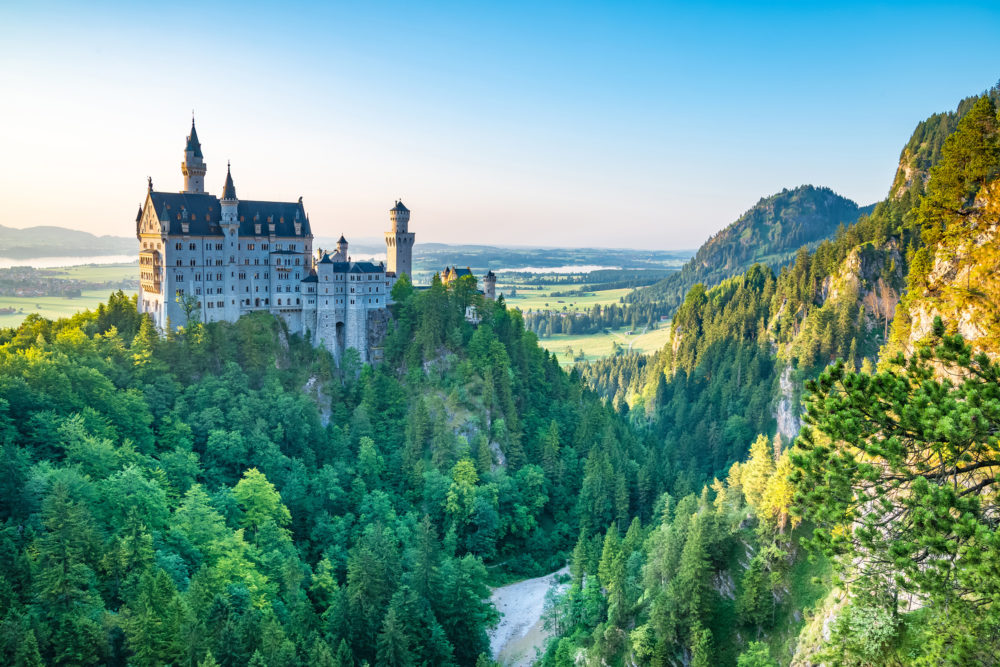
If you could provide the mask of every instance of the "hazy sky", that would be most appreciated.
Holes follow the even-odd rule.
[[[826,186],[865,205],[886,195],[900,151],[918,121],[990,86],[1000,77],[1000,3],[851,3],[828,9],[810,2],[732,3],[314,3],[18,3],[0,0],[0,224],[17,227],[51,223],[103,234],[131,235],[149,175],[160,190],[181,190],[180,161],[193,107],[208,169],[207,188],[219,193],[229,159],[240,198],[294,200],[302,195],[317,235],[381,236],[397,196],[412,209],[411,227],[420,241],[667,248],[695,247],[767,194],[805,183]]]

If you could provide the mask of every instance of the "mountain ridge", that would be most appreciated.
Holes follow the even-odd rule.
[[[806,184],[762,198],[736,220],[709,238],[696,252],[694,257],[678,272],[630,296],[633,301],[663,300],[671,308],[678,307],[689,289],[699,282],[710,287],[747,270],[755,263],[762,263],[777,269],[793,259],[797,250],[802,247],[814,248],[819,242],[831,238],[841,225],[850,224],[873,209],[874,205],[863,206],[826,188]]]

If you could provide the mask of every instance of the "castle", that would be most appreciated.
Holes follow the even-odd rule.
[[[408,230],[410,212],[399,200],[390,211],[391,230],[385,233],[388,263],[352,262],[345,237],[341,236],[334,252],[313,251],[313,233],[301,198],[296,202],[239,200],[229,167],[220,198],[205,191],[204,180],[207,169],[193,119],[181,166],[185,189],[180,193],[156,191],[150,178],[146,197],[135,220],[140,259],[140,288],[138,303],[140,312],[148,313],[161,330],[185,325],[190,321],[235,321],[246,312],[267,311],[283,319],[291,332],[306,335],[317,345],[325,345],[339,362],[345,348],[356,348],[363,362],[378,362],[389,317],[388,306],[391,289],[398,276],[411,275],[414,234]]]

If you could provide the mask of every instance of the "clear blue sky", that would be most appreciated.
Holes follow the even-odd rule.
[[[1000,78],[999,3],[684,3],[282,3],[0,3],[0,225],[58,224],[104,234],[131,235],[148,174],[158,189],[180,190],[183,141],[195,108],[212,191],[221,190],[226,160],[232,160],[238,194],[245,199],[294,199],[302,195],[318,235],[381,236],[394,198],[401,197],[412,210],[412,226],[419,241],[668,248],[695,247],[767,194],[805,183],[825,185],[865,205],[885,196],[902,146],[918,121],[992,85]]]

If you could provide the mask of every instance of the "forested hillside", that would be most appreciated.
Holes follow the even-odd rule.
[[[395,289],[396,317],[383,366],[362,368],[347,355],[339,372],[328,354],[287,333],[279,321],[262,312],[233,323],[196,324],[163,340],[120,292],[101,310],[54,322],[35,317],[0,335],[0,520],[0,661],[4,664],[236,665],[473,664],[487,650],[486,629],[497,617],[488,600],[487,581],[558,568],[580,531],[602,531],[613,519],[625,524],[663,488],[650,470],[646,444],[615,413],[567,373],[524,330],[519,314],[483,300],[466,281],[416,294],[402,280]],[[476,303],[485,319],[475,330],[462,318],[467,304]]]
[[[555,634],[541,659],[546,665],[798,665],[993,664],[1000,660],[1000,538],[996,492],[1000,460],[1000,317],[996,307],[1000,204],[1000,124],[992,90],[938,123],[919,127],[912,146],[927,159],[927,179],[906,177],[868,214],[779,267],[756,264],[709,287],[695,283],[679,304],[668,345],[650,358],[620,357],[565,373],[504,301],[483,301],[471,277],[417,291],[404,279],[397,283],[384,363],[373,369],[346,352],[341,367],[265,312],[228,323],[198,324],[161,337],[121,292],[98,310],[54,322],[34,317],[0,335],[0,663],[16,665],[489,665],[486,629],[496,621],[488,584],[571,566],[571,584],[546,613]],[[803,412],[806,428],[793,445],[786,433]],[[476,328],[464,319],[469,305],[484,317]],[[903,151],[902,173],[915,153]]]
[[[1000,128],[994,90],[919,128],[910,143],[923,153],[928,178],[897,178],[888,199],[811,253],[803,249],[778,273],[759,265],[712,288],[693,287],[676,314],[671,342],[652,358],[611,360],[580,369],[603,395],[631,406],[630,416],[664,439],[666,460],[675,472],[671,494],[660,498],[652,523],[610,528],[602,545],[579,541],[573,559],[574,586],[552,613],[563,635],[546,652],[546,664],[605,663],[784,665],[995,664],[1000,657],[996,557],[999,541],[995,494],[1000,461],[1000,369],[991,359],[1000,354],[996,240],[1000,223]],[[799,415],[801,401],[806,429],[794,446],[772,437],[784,412]],[[913,153],[906,149],[899,172],[909,170]]]
[[[761,263],[776,269],[793,259],[798,249],[811,246],[834,235],[840,226],[851,224],[871,208],[861,208],[854,202],[838,195],[830,189],[804,185],[762,199],[737,220],[713,236],[700,247],[695,256],[676,273],[647,288],[635,292],[629,296],[630,301],[663,303],[670,311],[681,303],[690,288],[699,283],[709,287],[749,269],[754,263]]]

